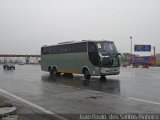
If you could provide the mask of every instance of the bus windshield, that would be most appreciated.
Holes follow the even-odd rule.
[[[107,52],[117,52],[117,50],[115,46],[114,42],[111,42],[106,41],[102,42],[98,42],[96,43],[97,45],[98,50],[100,53]]]

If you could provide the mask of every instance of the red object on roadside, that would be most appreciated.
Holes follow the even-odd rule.
[[[130,64],[137,65],[142,65],[147,67],[147,65],[150,66],[151,65],[155,65],[156,63],[156,57],[154,56],[134,56],[130,58]]]

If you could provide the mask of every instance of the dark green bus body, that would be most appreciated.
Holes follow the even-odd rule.
[[[50,71],[51,68],[55,67],[58,73],[68,73],[79,74],[83,74],[83,70],[86,69],[88,70],[90,75],[92,76],[111,75],[115,75],[119,74],[120,70],[119,60],[117,56],[117,54],[118,54],[113,42],[111,41],[80,41],[82,42],[78,42],[59,44],[51,46],[43,46],[41,49],[41,69],[44,71]],[[107,50],[102,51],[103,45],[103,43],[106,48],[104,49],[108,49],[107,46],[107,45],[112,44],[108,47],[112,48],[113,51],[105,51]]]

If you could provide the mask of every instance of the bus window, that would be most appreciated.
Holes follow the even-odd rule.
[[[100,62],[99,60],[100,60],[99,54],[98,53],[97,48],[95,44],[96,43],[90,42],[88,44],[88,50],[89,58],[91,62],[94,66],[99,66]]]
[[[117,50],[113,42],[98,42],[97,45],[97,47],[100,53],[105,52],[117,52]]]
[[[96,52],[97,52],[97,49],[95,43],[89,42],[88,45],[88,52],[93,52],[91,53]]]
[[[44,48],[42,46],[41,50],[41,54],[42,54],[46,53],[44,52]]]
[[[77,43],[75,44],[71,44],[65,45],[65,53],[73,53],[86,52],[87,51],[87,47],[86,43]]]
[[[42,47],[41,52],[41,53],[45,55],[48,54],[49,54],[48,48],[46,47]]]

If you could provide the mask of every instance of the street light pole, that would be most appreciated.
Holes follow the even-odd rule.
[[[132,55],[132,36],[130,36],[131,42],[131,57]]]
[[[154,47],[154,57],[155,55],[155,45]]]
[[[131,42],[131,49],[130,62],[130,66],[132,63],[132,36],[130,36]]]

